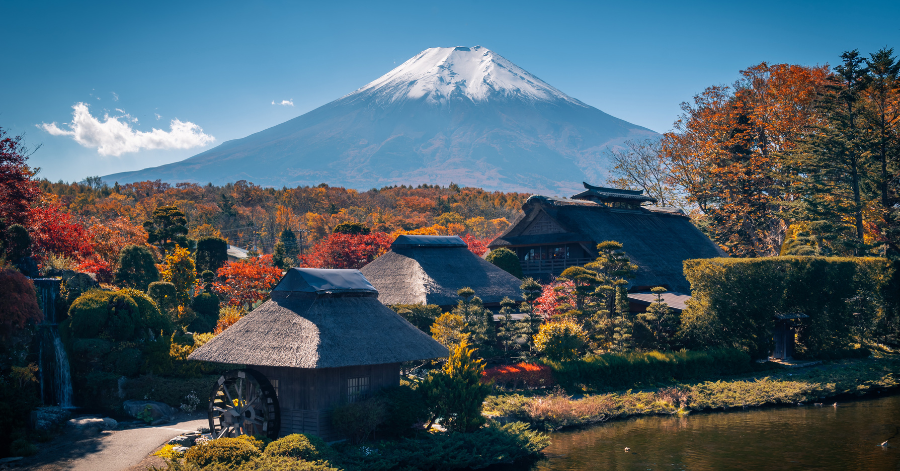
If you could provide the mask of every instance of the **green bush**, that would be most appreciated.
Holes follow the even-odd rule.
[[[134,339],[140,325],[140,315],[137,303],[130,296],[117,292],[112,294],[109,300],[109,313],[104,331],[112,338],[121,341],[125,341]]]
[[[334,408],[332,412],[332,424],[337,432],[343,436],[349,438],[352,443],[359,443],[366,440],[386,418],[387,411],[385,402],[379,398],[369,398],[361,401],[345,404]]]
[[[112,351],[114,346],[113,342],[104,339],[94,338],[78,338],[73,341],[72,350],[77,359],[92,362],[99,361]]]
[[[216,463],[234,466],[242,464],[260,456],[260,450],[249,441],[238,438],[219,438],[221,439],[212,440],[190,448],[185,454],[184,458],[187,463],[193,464],[199,466],[207,466]]]
[[[198,273],[209,271],[215,272],[227,262],[227,249],[228,243],[224,239],[213,237],[201,237],[197,242],[197,248],[195,257],[196,263],[196,269]]]
[[[39,448],[34,444],[25,439],[18,439],[9,444],[9,451],[11,456],[33,456],[39,452]]]
[[[426,401],[421,393],[407,386],[400,386],[381,389],[375,396],[385,402],[386,414],[383,423],[378,427],[378,431],[382,434],[393,437],[407,435],[413,432],[412,426],[419,422],[424,422],[428,419],[429,413]]]
[[[125,294],[134,300],[138,307],[140,318],[140,328],[143,330],[150,329],[154,336],[159,336],[161,331],[165,335],[171,335],[176,328],[168,316],[162,314],[153,299],[143,292],[136,289],[127,288],[119,291],[119,293]]]
[[[171,336],[164,335],[154,340],[145,342],[142,346],[144,357],[144,361],[141,369],[141,373],[157,375],[170,375],[174,370],[174,364],[170,355],[171,345]]]
[[[220,302],[217,296],[211,293],[202,293],[193,299],[191,309],[199,316],[188,326],[189,330],[193,332],[204,333],[213,332],[218,321],[220,309]]]
[[[500,248],[490,251],[486,257],[486,261],[491,263],[516,277],[520,279],[524,277],[519,258],[514,252],[506,248]]]
[[[153,255],[149,248],[144,246],[128,245],[123,248],[119,254],[118,267],[114,275],[114,281],[116,285],[131,288],[142,291],[147,290],[150,283],[158,281],[160,277]]]
[[[367,235],[370,233],[371,229],[362,224],[353,222],[349,222],[345,223],[341,223],[334,228],[333,233],[338,234],[363,235]]]
[[[775,345],[772,334],[775,314],[803,314],[808,317],[800,320],[797,339],[797,349],[812,357],[847,348],[854,342],[865,342],[883,313],[897,311],[890,303],[896,289],[894,268],[889,260],[878,258],[803,257],[769,257],[756,259],[715,259],[689,260],[685,262],[685,274],[692,287],[692,298],[682,316],[681,336],[693,349],[717,346],[743,348],[754,358],[766,358]]]
[[[410,304],[398,304],[389,307],[423,332],[430,333],[430,330],[435,321],[442,313],[441,309],[438,305]]]
[[[140,371],[143,361],[142,354],[140,350],[133,348],[125,348],[115,354],[115,373],[122,376],[131,377],[137,375]]]
[[[325,441],[314,435],[296,434],[292,434],[274,441],[265,448],[264,456],[269,457],[283,457],[303,460],[308,461],[327,460],[331,455],[330,448]]]
[[[539,457],[542,449],[549,444],[548,435],[532,430],[527,424],[516,422],[501,426],[491,425],[469,433],[443,433],[425,434],[413,439],[405,439],[395,442],[382,442],[361,447],[345,445],[339,448],[341,459],[340,464],[349,469],[372,469],[433,470],[478,469],[494,465],[519,463]]]
[[[118,396],[118,382],[120,375],[105,371],[93,371],[83,372],[73,371],[72,378],[73,385],[74,403],[87,409],[101,411],[106,414],[113,414],[119,411],[122,401]]]
[[[102,328],[106,323],[109,316],[109,302],[114,293],[98,290],[90,290],[75,299],[69,310],[69,316],[71,320],[70,327],[73,337],[82,338],[91,338],[99,336]]]
[[[84,273],[76,273],[67,279],[64,284],[63,293],[67,306],[71,306],[74,301],[86,292],[98,287],[98,283],[88,275]]]
[[[737,348],[702,351],[612,353],[589,356],[580,360],[565,362],[546,362],[554,371],[554,376],[565,389],[577,389],[577,385],[584,385],[589,389],[601,389],[638,386],[675,380],[679,381],[752,371],[754,364],[748,354]]]
[[[149,285],[147,292],[149,296],[153,299],[160,311],[163,315],[171,316],[170,312],[177,306],[177,291],[174,284],[167,282],[154,282]]]

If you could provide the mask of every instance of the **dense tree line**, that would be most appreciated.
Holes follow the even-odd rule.
[[[680,207],[690,212],[696,224],[731,255],[755,257],[784,254],[857,255],[900,255],[900,81],[900,65],[889,47],[863,57],[858,51],[845,52],[836,67],[762,63],[743,70],[735,84],[710,87],[682,105],[683,114],[659,141],[630,143],[625,149],[611,152],[615,166],[613,183],[620,187],[643,189],[662,204]]]

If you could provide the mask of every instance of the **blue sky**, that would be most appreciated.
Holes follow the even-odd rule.
[[[900,2],[600,2],[482,2],[339,2],[58,2],[1,0],[0,7],[5,22],[0,34],[7,66],[0,76],[0,125],[13,135],[25,133],[29,146],[43,145],[30,161],[50,180],[78,181],[85,177],[155,166],[184,159],[231,139],[239,138],[291,119],[348,93],[378,77],[427,47],[482,45],[498,53],[571,96],[618,117],[663,133],[679,115],[679,104],[710,85],[734,82],[740,69],[759,63],[834,64],[842,51],[857,48],[866,54],[888,45],[900,51]],[[126,133],[146,133],[130,144],[83,147],[67,134],[76,103],[87,104],[81,115],[86,126],[106,115],[117,117]],[[55,134],[39,126],[56,122]]]

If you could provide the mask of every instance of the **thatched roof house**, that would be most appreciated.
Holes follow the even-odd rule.
[[[334,437],[327,411],[339,403],[352,401],[382,387],[399,385],[399,363],[449,356],[447,349],[378,301],[378,292],[358,270],[336,270],[291,268],[272,291],[271,299],[192,353],[189,358],[194,360],[251,366],[267,378],[276,389],[281,413],[281,435],[293,433],[312,433],[328,438]]]
[[[455,305],[459,299],[456,292],[463,287],[471,287],[488,307],[499,306],[500,301],[505,297],[521,301],[521,280],[472,253],[458,236],[417,236],[401,235],[393,242],[389,251],[361,269],[362,274],[379,290],[379,300],[385,304],[434,304],[447,308]]]
[[[598,256],[596,245],[601,241],[614,240],[623,244],[625,252],[639,268],[631,283],[634,291],[655,286],[666,286],[670,291],[689,293],[690,287],[683,274],[683,261],[689,259],[726,256],[719,247],[695,227],[687,216],[680,210],[641,205],[656,202],[639,191],[622,190],[592,186],[585,183],[586,190],[570,199],[539,196],[531,196],[523,206],[524,214],[515,220],[505,232],[488,245],[492,249],[507,247],[518,254],[526,275],[547,279],[560,274],[566,267],[581,265],[594,260]]]

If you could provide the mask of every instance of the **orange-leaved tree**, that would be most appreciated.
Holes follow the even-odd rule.
[[[265,255],[242,261],[226,262],[217,272],[219,280],[213,284],[213,289],[230,305],[251,308],[253,304],[266,298],[271,289],[277,284],[282,275],[282,271],[274,266],[271,255]]]
[[[714,86],[695,96],[692,103],[682,103],[683,113],[674,125],[674,131],[664,134],[661,151],[669,172],[669,182],[685,193],[689,204],[697,208],[709,235],[733,256],[763,256],[778,255],[787,227],[783,214],[796,195],[792,194],[790,169],[786,164],[786,154],[796,148],[805,131],[816,122],[815,104],[817,98],[824,89],[829,72],[827,66],[810,67],[787,64],[768,64],[764,62],[740,72],[742,77],[732,86]]]

